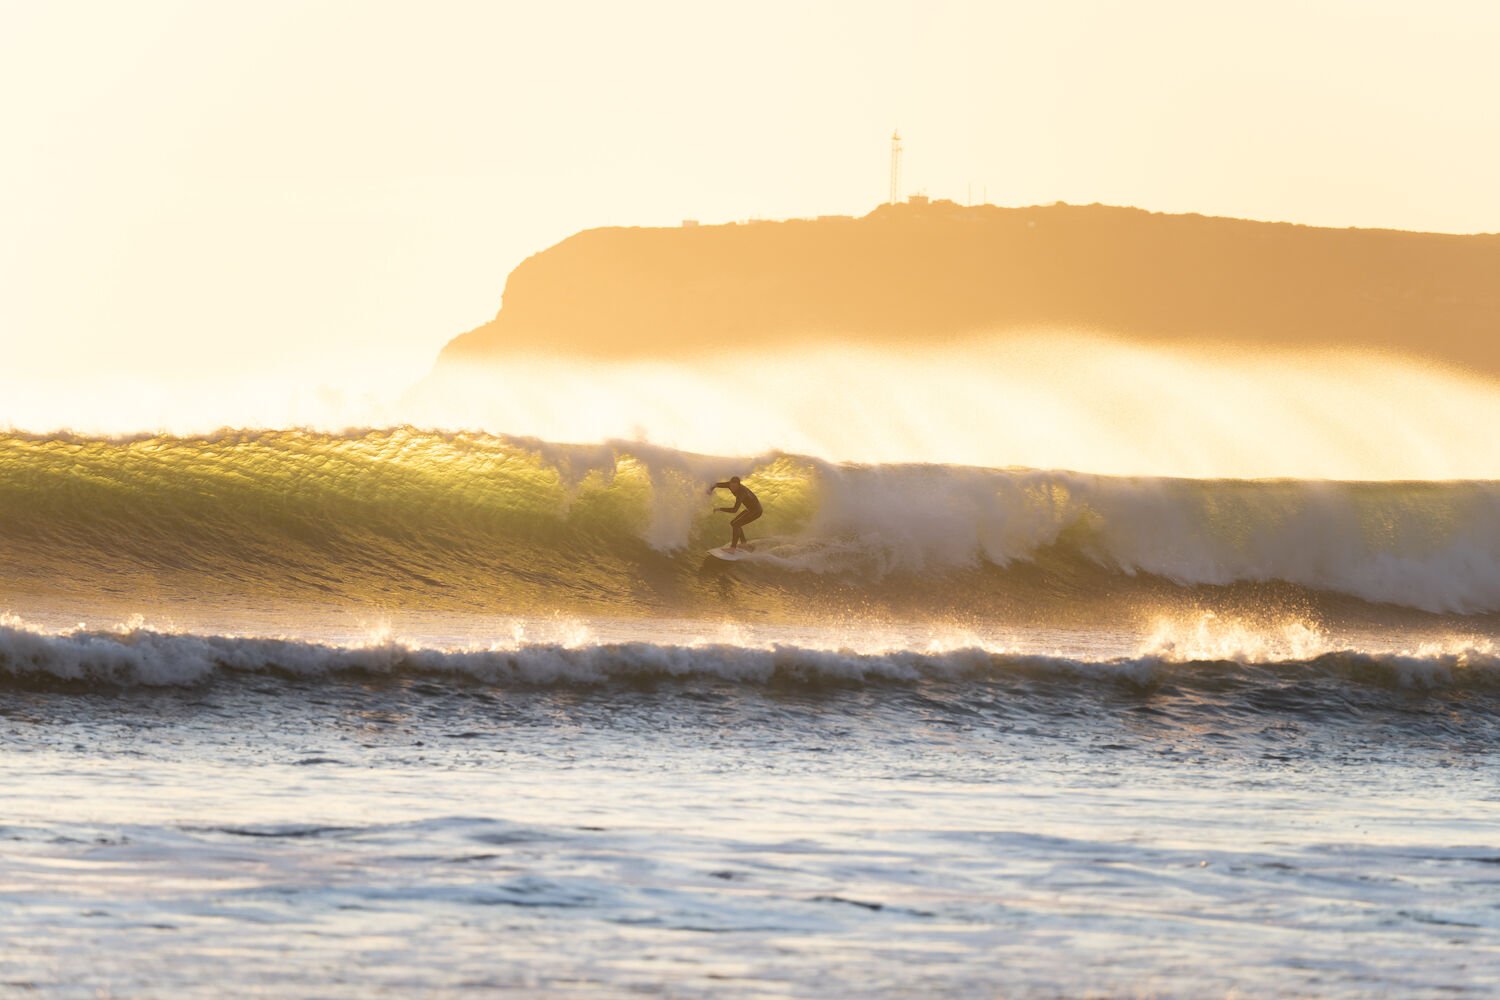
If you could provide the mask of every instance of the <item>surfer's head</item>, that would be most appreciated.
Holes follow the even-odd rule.
[[[729,481],[731,484],[738,485],[740,484],[740,477],[736,476],[732,476]]]

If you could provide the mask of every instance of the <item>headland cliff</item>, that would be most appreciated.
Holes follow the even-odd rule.
[[[672,358],[712,351],[844,342],[875,346],[913,346],[1015,330],[1082,329],[1153,343],[1188,342],[1222,346],[1388,350],[1500,377],[1500,235],[1457,235],[1308,227],[1103,206],[967,207],[941,201],[883,206],[865,216],[666,228],[605,228],[583,231],[524,261],[507,279],[498,316],[446,345],[438,364],[503,361],[507,356],[545,354],[606,358]]]

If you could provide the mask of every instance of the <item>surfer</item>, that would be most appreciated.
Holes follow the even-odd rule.
[[[711,494],[718,489],[727,489],[736,497],[736,504],[732,507],[714,508],[718,512],[735,514],[743,505],[744,509],[731,521],[732,533],[729,551],[735,551],[742,545],[748,547],[743,530],[743,526],[761,517],[763,512],[761,504],[754,492],[742,484],[740,478],[736,476],[724,482],[717,483],[707,492]]]

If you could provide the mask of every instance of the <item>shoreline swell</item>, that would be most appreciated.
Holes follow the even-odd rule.
[[[109,630],[39,628],[8,615],[0,621],[0,687],[75,692],[194,687],[239,678],[261,677],[289,682],[438,683],[513,689],[648,687],[676,683],[807,689],[874,686],[953,686],[1020,685],[1036,688],[1119,689],[1141,693],[1200,696],[1258,690],[1330,701],[1308,708],[1326,712],[1356,687],[1410,692],[1465,691],[1487,698],[1500,695],[1500,654],[1489,641],[1405,650],[1312,648],[1299,655],[1282,648],[1223,650],[1216,655],[1164,641],[1127,656],[1046,654],[992,645],[892,646],[803,645],[765,641],[601,641],[583,634],[569,642],[512,640],[488,645],[425,645],[384,638],[358,645],[291,638],[164,631],[130,624]]]

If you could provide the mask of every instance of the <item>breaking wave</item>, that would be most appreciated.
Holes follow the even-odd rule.
[[[506,437],[397,428],[332,434],[285,430],[120,438],[11,434],[0,438],[0,597],[57,593],[186,595],[227,601],[326,600],[520,613],[541,608],[627,615],[722,613],[727,603],[771,615],[822,614],[872,601],[926,613],[984,612],[1044,598],[1057,606],[1134,594],[1154,599],[1220,588],[1271,587],[1429,613],[1467,615],[1500,612],[1500,481],[1376,482],[1175,479],[936,465],[849,465],[781,453],[713,458],[629,441],[577,447]],[[733,565],[706,559],[706,551],[727,541],[726,518],[713,512],[706,485],[738,473],[765,501],[766,517],[751,527],[756,553]]]
[[[259,675],[301,680],[352,679],[416,680],[424,678],[507,687],[603,686],[697,680],[733,684],[818,686],[1031,680],[1208,690],[1236,686],[1283,688],[1290,684],[1358,685],[1411,690],[1457,689],[1500,692],[1500,655],[1489,645],[1379,652],[1333,649],[1290,660],[1247,650],[1222,651],[1211,659],[1167,645],[1145,646],[1136,655],[1094,659],[981,646],[877,649],[821,648],[784,644],[613,642],[511,642],[484,647],[430,648],[384,639],[365,645],[338,645],[296,639],[171,633],[131,625],[112,630],[47,631],[11,617],[0,620],[0,685],[97,688],[186,687],[236,676]]]

